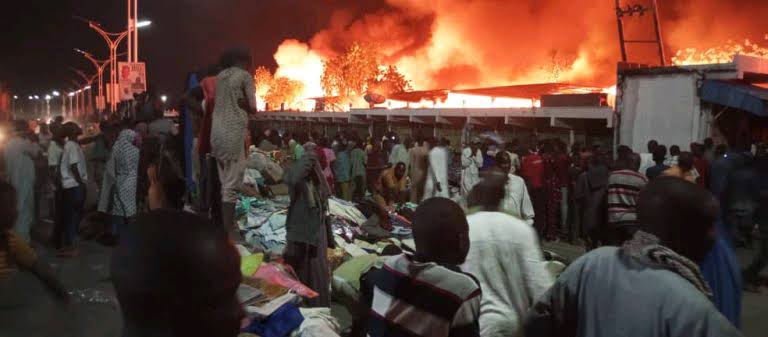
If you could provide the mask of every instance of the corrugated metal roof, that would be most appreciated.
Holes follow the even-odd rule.
[[[737,80],[705,80],[701,89],[701,99],[704,101],[746,111],[761,117],[768,117],[768,89]]]

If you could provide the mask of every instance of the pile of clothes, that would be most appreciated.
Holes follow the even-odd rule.
[[[237,296],[245,310],[248,322],[241,332],[253,334],[264,337],[282,337],[293,336],[306,337],[339,336],[340,325],[332,315],[329,308],[314,308],[310,309],[300,308],[302,298],[315,298],[318,294],[298,281],[290,267],[276,262],[264,262],[265,255],[260,253],[252,254],[246,247],[238,246],[238,250],[241,254],[241,270],[243,274],[243,281],[237,290]]]

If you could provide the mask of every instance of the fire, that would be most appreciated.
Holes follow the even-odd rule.
[[[324,96],[321,80],[325,62],[342,53],[355,42],[376,44],[381,54],[381,66],[395,66],[410,83],[413,90],[447,90],[448,94],[443,100],[414,102],[388,100],[377,106],[382,108],[455,107],[507,108],[512,107],[536,107],[541,103],[529,97],[501,98],[449,92],[453,89],[480,88],[532,83],[590,83],[600,88],[588,92],[606,92],[610,105],[615,95],[615,68],[620,56],[616,32],[615,4],[611,1],[597,0],[555,0],[483,1],[461,0],[381,0],[374,6],[362,5],[360,1],[338,0],[332,1],[328,23],[310,38],[302,41],[290,39],[282,42],[274,56],[278,66],[275,77],[285,77],[301,82],[303,86],[300,102],[292,102],[286,106],[303,110],[312,110],[314,100],[308,100]],[[755,43],[753,33],[765,30],[760,20],[745,20],[744,17],[765,17],[768,13],[768,3],[764,0],[750,0],[738,6],[716,0],[680,0],[672,4],[662,4],[661,19],[666,44],[679,51],[671,60],[677,65],[731,62],[737,53],[768,58],[768,49]],[[752,40],[706,49],[700,49],[713,41],[725,41],[730,36],[751,36]],[[358,97],[350,99],[353,108],[368,108],[368,103]],[[654,56],[647,60],[638,55],[632,62],[651,63],[656,61]],[[644,27],[627,27],[628,32],[641,33]],[[712,21],[713,14],[717,14],[718,20]],[[342,105],[337,109],[349,109]]]
[[[673,64],[680,66],[689,65],[728,63],[733,62],[735,55],[742,55],[763,58],[768,58],[768,48],[762,46],[747,39],[742,43],[729,41],[724,45],[707,49],[700,50],[696,48],[688,48],[677,51],[676,55],[672,58]],[[768,34],[764,37],[768,41]]]
[[[376,106],[381,108],[396,109],[409,108],[413,109],[452,108],[523,108],[540,107],[541,103],[538,99],[509,98],[505,97],[496,97],[449,92],[444,100],[429,100],[423,99],[418,102],[409,102],[393,99],[387,99],[384,103]]]

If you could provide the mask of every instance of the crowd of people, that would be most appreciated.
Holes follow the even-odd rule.
[[[35,205],[49,200],[54,227],[52,240],[61,258],[77,257],[77,237],[90,180],[95,179],[99,213],[106,215],[104,241],[118,245],[112,260],[112,277],[124,318],[126,336],[236,336],[243,314],[235,295],[240,279],[240,258],[233,244],[244,241],[235,220],[236,201],[243,192],[246,169],[264,170],[255,181],[257,193],[272,198],[270,185],[280,182],[288,187],[287,245],[282,256],[300,280],[320,294],[306,305],[330,307],[330,278],[326,248],[334,246],[328,214],[330,196],[358,203],[370,200],[386,212],[404,203],[418,204],[412,220],[415,251],[393,256],[361,278],[364,335],[373,336],[574,336],[738,336],[741,269],[709,260],[713,254],[732,258],[729,243],[751,247],[755,224],[760,226],[759,254],[743,275],[748,288],[756,288],[761,270],[768,262],[768,149],[764,144],[752,149],[739,145],[690,144],[690,152],[649,141],[647,153],[634,153],[628,146],[618,146],[613,157],[598,146],[568,146],[558,139],[499,142],[493,137],[467,139],[462,149],[453,150],[450,140],[420,137],[402,139],[389,131],[380,141],[341,131],[331,138],[316,132],[257,129],[248,119],[257,110],[248,53],[232,50],[199,78],[191,75],[187,91],[179,103],[181,115],[178,125],[166,118],[149,93],[112,118],[100,123],[97,135],[85,135],[77,124],[57,118],[34,134],[26,121],[14,123],[14,133],[3,149],[7,183],[0,184],[0,214],[6,215],[0,233],[0,279],[16,266],[33,271],[62,298],[68,293],[29,247],[33,225],[41,216]],[[562,240],[588,247],[588,251],[555,279],[546,269],[540,242]],[[266,152],[280,151],[283,166],[272,172],[249,158],[251,148]]]

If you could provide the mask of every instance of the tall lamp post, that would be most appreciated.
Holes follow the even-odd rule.
[[[135,26],[121,33],[116,33],[108,32],[101,28],[99,24],[93,21],[86,21],[89,23],[89,27],[93,29],[104,39],[108,46],[110,53],[110,62],[115,65],[117,65],[117,49],[121,41],[127,37],[131,32],[137,29],[149,26],[152,22],[146,21],[136,22]],[[116,66],[110,67],[110,86],[108,92],[110,96],[110,111],[115,113],[117,105],[116,99],[118,98],[117,91],[117,73]]]
[[[98,81],[97,82],[97,110],[101,111],[101,110],[105,108],[105,100],[103,90],[103,73],[107,66],[111,65],[111,59],[101,60],[97,59],[91,54],[82,50],[75,48],[75,51],[83,56],[91,62],[94,66],[96,68]],[[117,55],[118,57],[126,53],[122,53]]]

